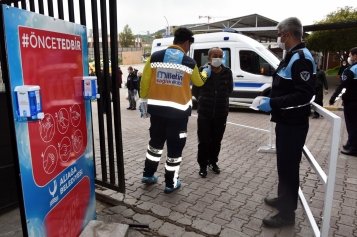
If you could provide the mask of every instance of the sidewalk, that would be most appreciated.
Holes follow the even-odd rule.
[[[209,171],[206,179],[199,178],[196,157],[197,148],[196,117],[190,117],[188,125],[188,136],[185,148],[182,155],[183,159],[179,174],[182,184],[180,189],[170,194],[164,194],[164,169],[165,155],[163,155],[157,173],[159,180],[157,184],[150,185],[142,184],[141,180],[147,144],[149,140],[149,120],[139,118],[139,111],[126,111],[127,103],[124,98],[125,89],[120,89],[121,104],[126,187],[125,195],[101,188],[97,188],[97,197],[113,201],[116,206],[104,208],[98,215],[98,219],[105,221],[148,223],[150,228],[146,230],[130,228],[134,236],[276,236],[314,236],[310,225],[299,202],[296,214],[296,224],[293,228],[273,229],[262,226],[262,218],[272,215],[277,211],[263,203],[263,198],[269,195],[275,196],[277,188],[276,155],[267,153],[257,153],[258,147],[267,145],[268,139],[268,134],[231,125],[228,125],[222,142],[222,148],[219,159],[219,165],[222,171],[218,176]],[[334,200],[331,222],[330,236],[357,236],[357,166],[357,158],[339,154],[336,176]],[[328,160],[331,135],[331,125],[327,119],[322,118],[318,120],[310,120],[310,127],[306,144],[325,172],[328,168]],[[303,157],[300,174],[301,186],[316,220],[320,225],[322,214],[324,191],[322,183],[318,182],[317,177],[308,162]],[[231,109],[228,119],[229,122],[265,129],[269,129],[269,116],[246,109]],[[340,144],[346,141],[347,135],[342,111],[332,111],[342,118],[341,139]],[[330,93],[325,97],[325,101],[329,99],[335,89],[331,86]],[[94,114],[94,125],[98,115]],[[92,109],[95,111],[95,102]],[[167,154],[165,149],[162,154]]]
[[[314,236],[300,204],[296,213],[296,224],[293,228],[273,229],[262,226],[262,219],[277,212],[263,203],[263,198],[268,195],[275,196],[277,188],[276,155],[267,153],[257,153],[258,148],[268,144],[268,134],[228,124],[223,140],[219,161],[222,172],[218,176],[209,171],[206,179],[199,178],[196,157],[197,148],[196,117],[190,117],[188,125],[188,138],[182,155],[183,159],[179,174],[182,184],[180,189],[170,194],[164,194],[164,166],[166,150],[164,150],[157,173],[159,180],[158,184],[148,185],[140,183],[149,136],[148,132],[149,120],[140,118],[138,111],[127,111],[128,103],[124,98],[127,89],[120,89],[121,103],[121,114],[125,167],[126,191],[125,195],[100,187],[96,189],[98,199],[109,201],[113,206],[98,200],[97,205],[98,220],[120,223],[124,222],[145,223],[149,224],[150,229],[129,228],[129,236],[135,237],[148,236],[192,237],[209,236],[234,237],[238,236]],[[342,236],[346,237],[357,236],[357,158],[339,154],[336,176],[334,200],[329,236]],[[327,172],[331,134],[331,125],[325,118],[310,120],[310,127],[306,144],[321,166]],[[317,181],[317,177],[304,157],[301,164],[300,178],[302,189],[310,205],[315,218],[320,225],[321,221],[324,194],[323,184]],[[269,130],[269,116],[246,109],[231,109],[228,120],[230,122]],[[0,217],[0,237],[9,236],[20,236],[21,220],[15,216],[19,209]],[[97,176],[100,178],[99,137],[95,102],[92,102]],[[324,97],[324,106],[326,106],[339,80],[328,76],[330,89],[328,95]],[[346,140],[347,135],[342,111],[332,111],[342,118],[340,147]],[[340,100],[335,103],[336,108],[342,109]]]

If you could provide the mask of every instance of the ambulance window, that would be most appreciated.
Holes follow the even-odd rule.
[[[208,58],[208,52],[210,48],[206,49],[195,49],[194,52],[194,57],[193,57],[196,62],[198,67],[204,66],[208,61],[207,56]],[[231,64],[231,53],[229,48],[222,48],[223,52],[223,65],[230,68]]]
[[[267,61],[253,51],[245,50],[243,50],[239,52],[239,56],[240,66],[241,70],[244,71],[254,74],[259,74],[260,76],[261,72],[260,70],[265,62],[266,64],[267,62]]]

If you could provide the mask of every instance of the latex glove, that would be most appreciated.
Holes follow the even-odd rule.
[[[147,107],[148,107],[147,103],[147,99],[141,99],[140,101],[139,110],[141,114],[141,118],[149,118],[150,116],[149,112],[148,114],[147,111]]]
[[[135,92],[133,93],[137,93],[137,90],[136,89],[132,90]]]
[[[324,90],[326,96],[328,94],[328,90]]]
[[[270,112],[272,109],[270,105],[270,98],[262,98],[262,99],[259,106],[257,106],[258,109],[265,112]]]
[[[211,75],[211,69],[209,66],[208,68],[204,68],[203,71],[204,72],[206,72],[208,77],[212,76]]]

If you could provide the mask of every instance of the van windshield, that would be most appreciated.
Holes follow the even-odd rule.
[[[281,60],[280,58],[279,58],[269,50],[264,47],[255,47],[263,54],[260,54],[264,56],[262,57],[265,57],[268,62],[272,64],[271,66],[275,67],[276,68],[279,64]]]

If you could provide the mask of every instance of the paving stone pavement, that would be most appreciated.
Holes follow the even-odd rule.
[[[257,149],[268,144],[268,134],[262,132],[228,124],[223,139],[218,163],[222,172],[218,175],[208,171],[208,176],[204,179],[199,177],[196,159],[197,148],[196,117],[189,117],[187,142],[182,155],[183,159],[179,174],[182,184],[178,191],[168,194],[164,193],[164,175],[165,149],[157,171],[158,183],[149,185],[140,183],[149,135],[148,131],[149,119],[140,119],[139,112],[126,110],[128,103],[125,99],[126,89],[120,89],[122,130],[125,166],[126,193],[123,194],[97,187],[97,197],[113,202],[116,206],[107,206],[97,209],[98,219],[107,222],[149,223],[149,229],[130,228],[129,236],[177,236],[182,237],[197,236],[313,236],[312,230],[300,203],[296,212],[296,223],[293,227],[278,229],[267,228],[261,223],[264,217],[274,215],[277,211],[263,203],[263,198],[267,196],[275,196],[277,191],[276,155],[269,153],[258,153]],[[336,174],[335,190],[329,236],[357,236],[357,158],[343,155],[339,153]],[[324,170],[327,173],[331,138],[331,124],[326,118],[311,119],[306,145]],[[316,221],[320,226],[325,193],[324,188],[306,159],[302,158],[300,173],[301,186]],[[228,118],[229,122],[265,129],[269,129],[270,124],[268,115],[246,109],[237,109],[231,108]],[[93,114],[97,178],[101,178],[99,143],[96,103],[92,102]],[[340,147],[348,139],[342,111],[332,111],[342,118]],[[333,87],[328,96],[325,96],[324,105],[333,93]],[[193,115],[197,114],[194,109]]]

